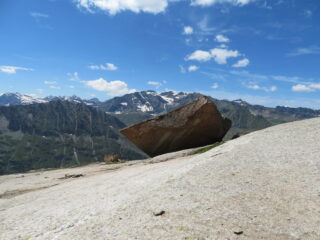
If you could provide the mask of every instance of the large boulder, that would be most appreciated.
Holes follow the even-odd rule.
[[[196,100],[184,106],[166,114],[153,118],[123,129],[120,132],[128,138],[132,142],[151,157],[166,153],[177,151],[185,149],[203,146],[215,143],[221,141],[231,126],[231,120],[222,117],[214,103],[206,97],[201,97]]]

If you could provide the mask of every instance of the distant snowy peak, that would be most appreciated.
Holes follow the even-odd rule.
[[[91,99],[88,100],[88,99],[81,98],[75,95],[71,96],[50,96],[43,98],[47,101],[53,101],[57,100],[66,101],[77,103],[83,103],[90,106],[95,106],[99,104],[100,103],[99,99],[95,98]]]
[[[57,100],[74,102],[75,103],[83,103],[90,106],[96,107],[108,113],[118,113],[116,114],[133,112],[137,113],[158,114],[167,112],[185,104],[195,99],[201,95],[197,93],[189,93],[170,91],[159,93],[152,90],[146,91],[136,92],[119,97],[113,98],[104,102],[100,102],[98,98],[88,99],[84,99],[77,96],[49,96],[42,99],[28,95],[16,93],[6,93],[0,95],[0,105],[24,105],[38,103],[44,103]]]
[[[6,105],[4,106],[15,105],[26,105],[38,103],[44,103],[49,101],[43,99],[34,97],[29,95],[17,93],[2,93],[4,94],[0,94],[0,105]]]
[[[158,93],[152,90],[147,91],[136,92],[131,94],[127,94],[121,97],[117,97],[107,101],[102,104],[106,112],[115,113],[141,112],[141,113],[156,114],[164,113],[184,104],[198,97],[200,94],[191,94],[180,92],[169,91],[161,93]]]
[[[235,100],[231,101],[235,103],[236,103],[242,106],[247,106],[250,104],[245,101],[241,99],[237,99]]]
[[[68,101],[78,103],[85,103],[86,105],[95,106],[95,107],[99,105],[100,101],[96,98],[91,99],[89,100],[81,98],[77,96],[50,96],[43,98],[37,98],[33,96],[25,94],[15,93],[2,93],[4,94],[0,94],[0,106],[21,105],[26,105],[40,103],[47,103],[47,102],[59,100],[64,101]]]

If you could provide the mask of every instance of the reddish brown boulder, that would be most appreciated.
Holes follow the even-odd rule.
[[[196,100],[184,106],[169,113],[139,123],[121,130],[120,132],[124,135],[139,148],[151,157],[170,152],[212,144],[221,141],[231,126],[231,120],[222,117],[215,105],[215,104],[206,97],[201,97]]]

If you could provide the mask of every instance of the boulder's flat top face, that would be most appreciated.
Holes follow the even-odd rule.
[[[137,124],[121,130],[121,133],[124,135],[138,147],[149,155],[154,156],[170,152],[201,146],[208,145],[221,140],[231,126],[231,122],[221,116],[215,105],[207,97],[201,97],[195,101],[169,113]]]
[[[38,240],[55,239],[59,240],[72,239],[94,239],[98,240],[113,239],[203,239],[296,240],[320,240],[320,118],[280,125],[246,135],[231,141],[200,155],[179,158],[165,162],[149,164],[145,161],[131,166],[126,166],[117,170],[101,165],[34,173],[0,176],[0,197],[7,191],[17,191],[23,187],[33,191],[18,195],[0,198],[0,239],[10,240],[17,239],[34,239]],[[59,180],[67,173],[72,174],[82,173],[86,175],[80,178]],[[158,217],[153,214],[166,212]],[[44,186],[48,188],[34,190]]]

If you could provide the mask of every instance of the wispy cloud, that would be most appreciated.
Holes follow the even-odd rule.
[[[60,86],[50,85],[49,88],[54,89],[61,89],[61,87]]]
[[[303,13],[305,17],[309,18],[313,16],[313,12],[309,9],[305,9]]]
[[[199,67],[195,65],[192,65],[188,67],[188,71],[191,72],[196,71],[200,68]]]
[[[18,70],[19,71],[33,71],[33,69],[29,68],[14,66],[0,66],[0,72],[2,72],[8,74],[16,74]]]
[[[309,46],[311,47],[299,48],[298,48],[287,54],[289,56],[296,56],[305,55],[320,54],[320,47],[318,46]]]
[[[186,70],[184,66],[183,65],[179,65],[179,69],[181,73],[186,73]]]
[[[48,87],[51,89],[61,89],[61,87],[56,84],[59,84],[55,81],[44,81],[43,83],[46,85],[50,85]]]
[[[292,86],[292,91],[297,92],[311,92],[320,91],[320,83],[314,83],[310,84],[299,84]]]
[[[218,89],[219,87],[218,83],[214,83],[211,87],[213,89]]]
[[[294,76],[295,77],[286,76],[282,76],[276,75],[278,76],[270,76],[271,79],[277,81],[291,83],[309,83],[309,81],[307,80],[303,80],[302,78]]]
[[[198,25],[197,23],[199,30],[200,28],[200,33],[198,34],[205,35],[212,35],[213,33],[216,29],[216,28],[209,26],[209,21],[210,19],[208,15],[206,15],[201,19],[202,20],[198,22]]]
[[[267,92],[273,92],[277,91],[278,88],[276,86],[264,87],[266,86],[261,86],[257,84],[249,84],[245,86],[249,89],[256,90],[261,90]]]
[[[37,12],[30,12],[29,15],[34,19],[37,24],[38,27],[42,29],[53,30],[53,27],[48,24],[48,20],[50,16],[48,14]]]
[[[82,81],[80,80],[78,72],[73,72],[75,73],[70,73],[66,74],[70,77],[69,80],[72,81],[78,82]]]
[[[262,96],[254,94],[250,94],[238,93],[234,91],[230,92],[229,91],[217,90],[212,89],[212,91],[203,91],[200,93],[214,97],[214,98],[231,100],[240,99],[252,104],[257,104],[265,106],[273,107],[277,106],[302,107],[318,108],[320,104],[320,99],[316,98],[288,98],[287,96],[283,97],[267,96]]]
[[[194,65],[186,66],[180,65],[179,66],[180,72],[183,73],[192,72],[196,71],[201,67]]]
[[[192,5],[207,6],[211,6],[216,4],[229,3],[235,5],[242,6],[254,1],[255,0],[193,0],[191,4]]]
[[[205,71],[201,71],[200,73],[214,80],[219,81],[225,81],[226,79],[226,75],[224,74],[219,74],[215,72],[213,73]]]
[[[245,79],[247,79],[257,81],[277,81],[282,82],[293,83],[312,84],[312,81],[307,79],[304,79],[300,77],[295,76],[291,77],[292,76],[273,75],[268,75],[253,73],[246,71],[245,71],[234,70],[230,71],[231,74],[236,75]]]
[[[153,86],[157,88],[158,88],[163,84],[161,82],[153,81],[148,81],[147,84]]]
[[[44,84],[49,85],[54,85],[58,83],[55,81],[44,81]]]
[[[35,12],[30,12],[30,16],[34,17],[35,18],[49,18],[49,15],[43,13]]]
[[[115,71],[119,68],[117,66],[112,63],[107,63],[103,65],[92,65],[88,66],[89,69],[94,70],[102,70]]]
[[[242,80],[246,81],[265,82],[273,82],[275,81],[287,83],[293,83],[297,85],[301,85],[310,86],[317,83],[315,83],[315,79],[311,79],[294,76],[273,75],[268,75],[252,73],[247,71],[238,71],[232,70],[234,71],[230,71],[230,74],[235,75],[241,77]]]

